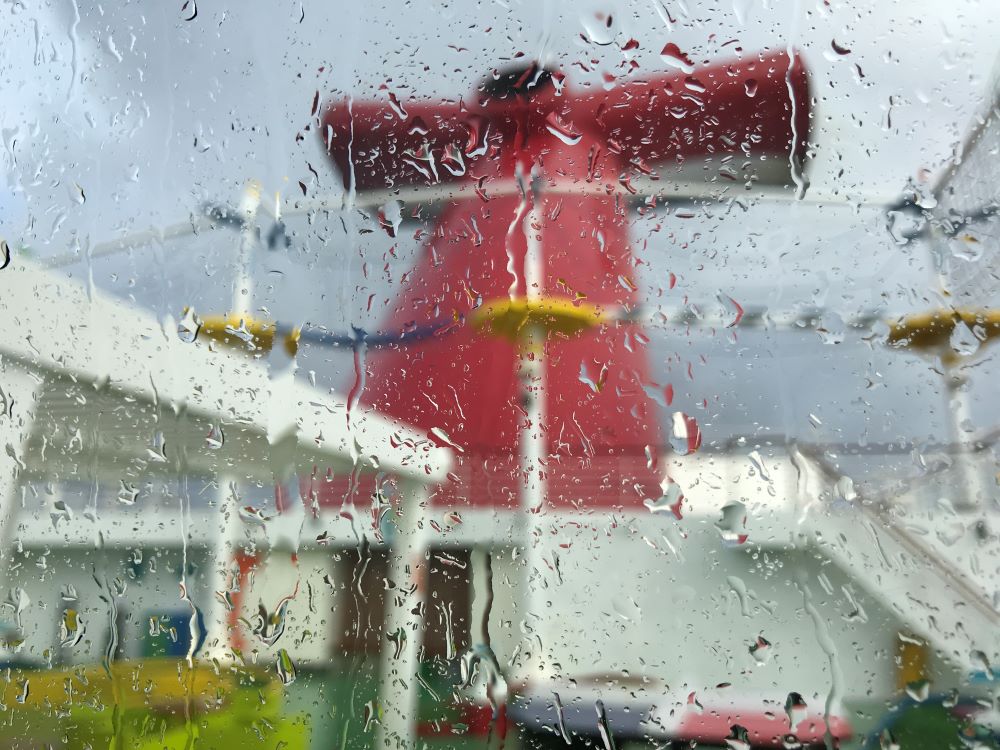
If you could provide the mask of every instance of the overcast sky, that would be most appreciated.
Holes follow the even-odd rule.
[[[137,222],[166,211],[171,218],[189,208],[192,194],[234,192],[250,176],[261,180],[269,191],[289,191],[312,177],[305,162],[323,163],[315,138],[296,143],[294,135],[307,123],[314,93],[348,92],[358,98],[379,96],[384,83],[403,101],[417,96],[456,97],[467,92],[488,70],[519,52],[562,66],[572,86],[596,85],[607,72],[626,84],[619,42],[635,39],[640,47],[626,54],[640,63],[636,75],[665,68],[658,54],[667,42],[675,43],[699,64],[745,51],[792,46],[803,49],[814,83],[816,156],[810,172],[815,192],[862,197],[896,194],[907,179],[942,169],[982,104],[997,54],[998,20],[989,2],[785,0],[584,2],[303,2],[198,3],[198,16],[186,23],[182,2],[132,3],[113,9],[81,0],[52,0],[46,3],[6,3],[10,19],[4,24],[2,118],[8,160],[19,157],[18,177],[41,211],[58,205],[70,214],[54,243],[75,227],[103,236],[127,216]],[[102,207],[75,208],[74,195],[44,189],[56,179],[81,185]]]

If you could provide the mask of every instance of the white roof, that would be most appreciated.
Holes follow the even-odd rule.
[[[315,470],[347,473],[357,463],[364,471],[383,470],[429,483],[443,480],[451,461],[450,451],[432,443],[426,435],[373,411],[354,407],[349,420],[346,400],[297,380],[289,367],[272,366],[247,354],[180,340],[174,321],[161,322],[143,309],[106,296],[18,257],[0,273],[0,312],[5,320],[0,332],[0,358],[14,361],[43,380],[25,460],[29,474],[64,477],[131,476],[163,472],[225,474],[267,482]],[[221,425],[223,446],[211,450],[205,437]]]

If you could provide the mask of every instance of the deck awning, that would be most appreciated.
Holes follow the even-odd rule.
[[[298,380],[286,362],[275,366],[248,353],[217,348],[202,339],[189,343],[179,337],[175,322],[158,320],[146,310],[101,294],[74,281],[19,258],[0,274],[0,309],[5,320],[0,332],[0,358],[4,376],[0,383],[9,417],[24,406],[24,397],[7,385],[19,376],[28,388],[32,419],[20,446],[10,445],[23,474],[66,479],[148,476],[162,473],[217,474],[266,482],[314,472],[382,471],[424,483],[441,482],[449,468],[450,452],[411,427],[363,407],[355,407],[349,417],[347,400]]]

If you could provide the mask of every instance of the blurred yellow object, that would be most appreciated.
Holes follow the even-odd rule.
[[[947,364],[957,357],[950,345],[950,340],[956,326],[960,322],[972,329],[977,336],[985,343],[1000,336],[1000,309],[979,309],[959,308],[934,310],[905,317],[891,324],[887,342],[890,346],[910,349],[920,352],[939,354]]]
[[[186,662],[173,659],[149,659],[135,662],[125,661],[113,662],[107,671],[101,664],[50,670],[14,669],[10,680],[3,685],[3,704],[11,706],[15,705],[38,708],[66,706],[98,700],[105,705],[120,702],[123,709],[159,707],[165,709],[183,704],[190,695],[200,706],[223,705],[251,671],[243,669],[240,675],[229,669],[217,671],[212,667],[199,665],[190,668]],[[277,680],[262,673],[258,677],[261,692],[280,693],[280,685]]]
[[[230,315],[226,316],[209,316],[201,319],[199,333],[226,346],[236,348],[250,348],[251,350],[269,352],[273,347],[278,331],[276,322],[256,319],[247,316]],[[297,328],[281,336],[285,352],[293,358],[297,352],[301,329]]]
[[[923,640],[911,635],[907,635],[898,639],[896,658],[896,684],[898,689],[902,690],[911,684],[917,683],[928,678],[929,651],[927,645]]]
[[[287,750],[307,750],[309,742],[308,716],[287,711],[284,690],[275,672],[256,667],[202,663],[190,667],[185,660],[152,658],[134,662],[126,661],[53,669],[14,667],[5,670],[2,701],[11,711],[0,727],[0,747],[23,747],[25,738],[30,738],[32,747],[52,744],[68,750],[86,750],[97,747],[113,750],[189,750],[192,746],[208,748],[250,747],[278,747]]]
[[[575,303],[568,298],[550,297],[537,300],[523,298],[513,299],[498,299],[487,303],[473,312],[470,321],[474,327],[482,329],[488,325],[494,334],[516,341],[526,328],[540,328],[546,331],[572,335],[596,326],[607,318],[599,307],[584,303]]]

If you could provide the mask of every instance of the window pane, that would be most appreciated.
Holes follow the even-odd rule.
[[[993,341],[1000,334],[998,17],[989,2],[615,0],[458,2],[97,3],[4,3],[1,47],[0,402],[0,747],[305,748],[990,748],[1000,744],[999,402]]]

